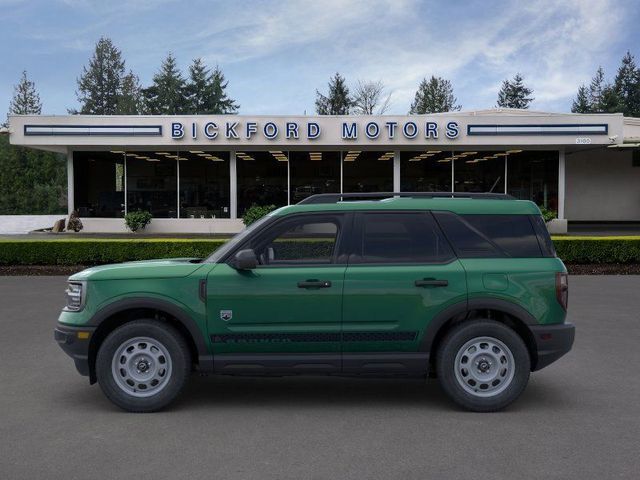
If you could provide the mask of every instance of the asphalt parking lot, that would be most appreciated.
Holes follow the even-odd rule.
[[[435,381],[399,380],[358,380],[331,378],[291,378],[262,379],[195,377],[179,402],[167,412],[141,415],[124,413],[109,403],[98,388],[76,373],[72,363],[53,341],[52,330],[64,297],[65,277],[0,277],[0,479],[186,478],[231,479],[342,479],[569,478],[584,479],[639,478],[640,470],[640,276],[587,276],[570,278],[570,318],[578,327],[574,351],[557,363],[533,375],[524,396],[506,411],[494,414],[475,414],[458,410],[444,397]]]

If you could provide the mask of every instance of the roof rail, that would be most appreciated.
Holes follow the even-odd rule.
[[[360,193],[329,193],[312,195],[298,202],[298,205],[305,204],[327,204],[336,203],[347,200],[351,200],[356,201],[370,199],[384,199],[393,197],[414,198],[459,198],[482,199],[515,200],[515,197],[507,194],[493,193],[457,192],[364,192]]]

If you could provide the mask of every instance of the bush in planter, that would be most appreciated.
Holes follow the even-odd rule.
[[[78,215],[78,214],[77,210],[74,210],[71,214],[69,220],[67,224],[67,231],[71,231],[71,230],[77,233],[83,229],[83,225]]]
[[[138,210],[139,211],[128,212],[124,217],[126,226],[133,232],[135,232],[143,229],[151,222],[152,218],[151,213],[146,211]]]
[[[543,205],[539,205],[539,208],[542,214],[543,220],[547,223],[556,218],[557,218],[557,212],[549,209],[547,208]]]
[[[277,208],[275,205],[260,206],[256,204],[254,204],[246,210],[242,218],[244,225],[248,226],[266,215]]]

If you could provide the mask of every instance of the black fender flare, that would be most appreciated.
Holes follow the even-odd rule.
[[[213,357],[209,351],[205,340],[206,336],[191,316],[178,306],[166,300],[156,298],[142,297],[128,297],[111,303],[101,309],[93,315],[87,324],[92,326],[99,327],[104,320],[118,313],[128,310],[140,308],[146,308],[158,310],[165,312],[175,318],[189,333],[196,347],[200,371],[213,371]]]
[[[498,310],[508,314],[528,326],[533,325],[538,325],[537,320],[525,309],[519,305],[506,300],[488,297],[479,297],[456,303],[446,308],[433,317],[425,331],[418,350],[425,352],[431,352],[432,346],[437,334],[440,330],[450,319],[467,313],[473,310],[484,309]]]

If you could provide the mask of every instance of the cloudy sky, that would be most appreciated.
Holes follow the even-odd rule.
[[[627,49],[640,58],[640,0],[415,1],[411,0],[288,0],[262,1],[76,0],[54,1],[0,0],[0,42],[2,46],[0,76],[0,112],[6,111],[15,84],[24,68],[35,82],[44,105],[43,113],[62,114],[76,105],[75,82],[100,36],[109,36],[122,51],[127,64],[139,76],[143,84],[148,84],[167,52],[173,52],[185,72],[192,58],[201,57],[210,65],[220,64],[229,81],[229,92],[241,105],[240,114],[294,114],[313,113],[316,87],[324,92],[328,78],[338,70],[353,85],[358,79],[382,81],[392,93],[391,113],[406,113],[421,78],[434,74],[450,79],[463,109],[494,107],[501,80],[520,71],[534,91],[533,110],[568,111],[579,84],[588,82],[599,64],[611,78]]]

